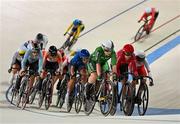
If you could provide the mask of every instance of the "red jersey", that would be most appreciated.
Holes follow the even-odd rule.
[[[119,77],[121,73],[120,70],[120,66],[123,64],[128,64],[128,66],[131,72],[133,72],[136,76],[137,74],[136,59],[135,55],[133,54],[130,59],[126,60],[125,55],[123,51],[124,50],[119,50],[116,55],[117,57],[117,64],[116,65],[117,69],[117,73]]]

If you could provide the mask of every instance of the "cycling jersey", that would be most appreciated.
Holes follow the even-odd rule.
[[[21,63],[22,69],[24,69],[25,71],[27,63],[31,64],[37,62],[38,62],[38,71],[39,73],[42,69],[42,64],[43,60],[42,51],[39,51],[38,55],[37,56],[33,56],[33,54],[31,53],[33,53],[32,49],[28,49],[25,54],[23,59]]]
[[[117,63],[116,68],[117,66],[117,73],[119,77],[123,72],[121,72],[122,68],[121,70],[122,65],[123,67],[127,67],[128,68],[129,67],[129,70],[132,72],[137,76],[138,72],[137,74],[136,60],[135,55],[133,54],[130,59],[126,60],[125,58],[125,54],[124,54],[123,50],[119,50],[117,53]],[[128,69],[122,69],[124,70],[128,70]],[[123,66],[126,65],[128,66]]]

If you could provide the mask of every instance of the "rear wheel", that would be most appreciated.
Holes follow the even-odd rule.
[[[75,105],[75,109],[76,113],[79,113],[81,109],[83,100],[82,95],[83,95],[82,92],[82,85],[79,83],[77,83],[77,88],[76,86],[77,90],[76,88],[75,102],[74,101]]]
[[[140,86],[139,91],[137,96],[140,100],[141,101],[138,105],[138,112],[140,116],[141,114],[141,116],[145,114],[148,106],[149,97],[149,93],[147,84],[145,82],[144,84]]]
[[[143,35],[144,32],[145,34],[144,25],[142,25],[139,29],[134,38],[134,41],[137,41],[141,39]]]

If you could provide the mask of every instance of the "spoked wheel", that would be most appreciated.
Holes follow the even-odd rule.
[[[81,91],[82,91],[82,85],[81,84],[77,84],[77,87],[76,92],[77,92],[75,96],[75,103],[74,101],[75,105],[75,109],[76,113],[79,113],[81,109],[83,100],[82,94],[83,95]]]
[[[127,116],[131,116],[133,112],[134,108],[134,103],[133,99],[134,93],[133,89],[130,83],[127,83],[123,85],[122,92],[122,109],[125,115]]]
[[[142,25],[139,29],[134,38],[134,41],[136,41],[140,40],[145,32],[144,27],[144,25]]]
[[[144,84],[140,86],[139,91],[137,96],[140,100],[141,101],[138,105],[138,112],[140,116],[141,114],[141,116],[145,114],[148,106],[149,97],[149,93],[147,84],[145,82]]]
[[[105,116],[106,116],[110,113],[112,108],[113,108],[114,102],[114,96],[115,98],[114,94],[115,95],[113,82],[109,81],[107,81],[102,88],[100,95],[100,99],[99,101],[101,113]]]
[[[84,103],[83,101],[84,112],[86,115],[90,115],[92,112],[95,106],[96,102],[96,94],[95,85],[92,85],[91,90],[91,92],[89,98],[86,98],[84,95]]]

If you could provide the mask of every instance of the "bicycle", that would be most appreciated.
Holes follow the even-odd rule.
[[[59,105],[60,110],[61,109],[64,103],[66,94],[67,92],[67,84],[69,80],[69,78],[70,78],[68,73],[65,73],[63,79],[62,79],[60,87],[57,93],[57,97],[56,104],[57,108]]]
[[[120,93],[117,92],[120,90],[118,84],[119,83],[121,82],[117,82],[114,88],[115,92],[115,96],[113,97],[115,97],[113,102],[114,102],[113,106],[110,112],[110,116],[111,114],[112,116],[116,113],[116,109],[119,102],[120,106],[120,111],[123,111],[126,116],[128,116],[132,115],[133,110],[134,108],[133,103],[134,103],[133,101],[134,91],[132,86],[130,82],[131,81],[126,80],[126,82],[122,85]],[[132,75],[133,77],[133,73],[127,72],[126,72],[121,76],[124,80],[125,79],[129,76],[127,75]]]
[[[29,97],[31,93],[31,89],[30,89],[28,84],[29,82],[29,78],[34,75],[35,75],[34,71],[32,70],[26,70],[25,73],[26,73],[23,77],[21,81],[21,86],[20,87],[17,101],[16,106],[19,107],[20,101],[22,103],[22,107],[20,108],[24,109],[25,108],[27,103],[29,99]]]
[[[42,86],[42,90],[40,91],[38,103],[40,109],[42,105],[45,98],[45,109],[48,110],[50,106],[52,97],[52,91],[51,93],[52,89],[52,84],[53,78],[52,80],[52,75],[54,71],[55,70],[47,70],[47,74],[46,78],[43,79]]]
[[[65,50],[67,48],[69,52],[72,47],[77,41],[77,39],[75,39],[75,35],[74,34],[71,40],[71,38],[66,40],[63,45],[62,45],[60,49],[61,49]],[[70,33],[66,33],[69,35],[70,35]],[[75,31],[75,33],[76,33],[76,32]]]
[[[149,20],[144,20],[143,19],[144,23],[138,30],[134,38],[134,40],[135,42],[139,40],[145,36],[145,32],[147,36],[150,32],[150,30],[148,28],[148,24]]]
[[[84,84],[83,84],[80,82],[81,76],[80,74],[77,74],[76,77],[75,92],[75,101],[74,99],[75,109],[76,113],[79,113],[81,109],[84,99],[83,100],[84,96]]]
[[[149,97],[149,92],[148,87],[146,83],[148,81],[145,79],[149,79],[149,82],[153,82],[153,79],[151,77],[147,76],[138,76],[136,79],[137,83],[141,83],[140,84],[137,91],[136,92],[136,87],[135,89],[134,93],[135,91],[134,100],[135,98],[134,103],[135,104],[137,104],[138,108],[138,112],[140,116],[143,116],[146,112],[148,107]]]
[[[86,95],[84,98],[84,111],[86,115],[90,115],[92,112],[94,108],[97,101],[99,102],[99,105],[101,113],[105,116],[106,116],[110,113],[110,109],[111,110],[113,106],[114,96],[114,87],[113,89],[114,85],[113,82],[111,80],[110,81],[108,76],[109,72],[104,72],[103,75],[103,80],[98,82],[98,80],[94,85],[93,83],[90,89],[89,99]],[[100,84],[98,87],[98,83]],[[97,91],[95,90],[98,89]]]

